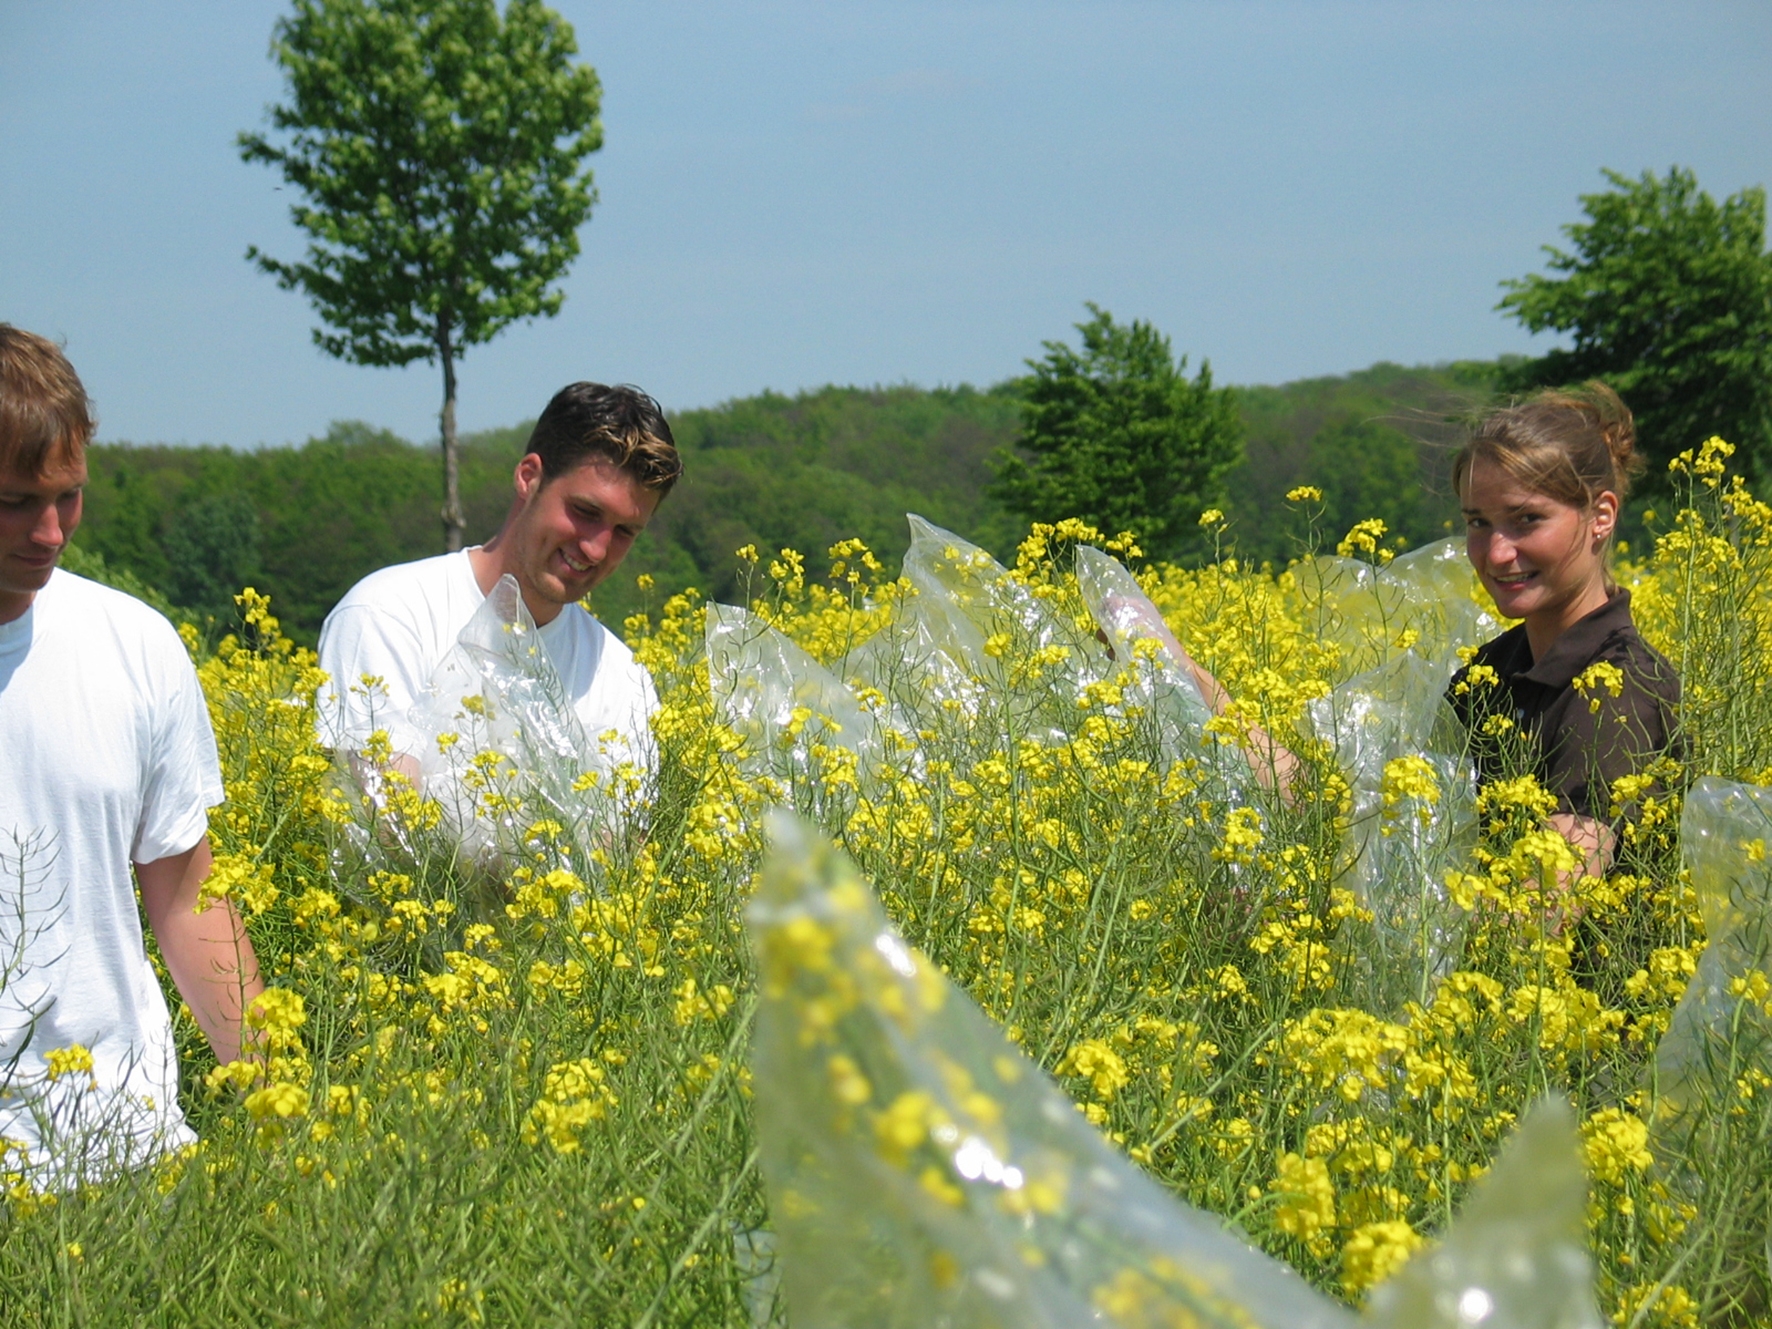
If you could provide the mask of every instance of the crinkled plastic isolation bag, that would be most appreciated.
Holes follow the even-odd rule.
[[[1477,830],[1475,777],[1468,756],[1440,743],[1453,732],[1443,696],[1448,674],[1409,649],[1374,669],[1349,680],[1306,705],[1312,732],[1331,745],[1350,790],[1345,883],[1373,916],[1369,929],[1350,929],[1363,1006],[1378,1012],[1398,1011],[1406,1001],[1428,1002],[1433,984],[1451,968],[1462,948],[1468,915],[1451,900],[1444,878],[1468,857]],[[1385,805],[1385,776],[1391,762],[1406,758],[1424,763],[1433,794]]]
[[[1682,850],[1706,925],[1708,944],[1657,1048],[1657,1083],[1661,1102],[1671,1118],[1691,1109],[1727,1110],[1734,1103],[1737,1079],[1750,1065],[1772,1073],[1772,1024],[1765,995],[1751,996],[1756,974],[1772,986],[1772,808],[1772,789],[1705,776],[1686,793],[1681,824]]]
[[[1453,537],[1422,546],[1399,556],[1379,573],[1379,581],[1398,588],[1405,627],[1419,634],[1412,647],[1417,654],[1449,675],[1460,665],[1458,650],[1482,644],[1502,631],[1501,621],[1480,606],[1474,597],[1477,581],[1462,540]]]
[[[1130,677],[1134,700],[1156,723],[1159,749],[1165,762],[1194,761],[1215,780],[1218,795],[1233,803],[1244,803],[1253,775],[1240,749],[1209,736],[1204,727],[1213,717],[1190,672],[1180,663],[1179,646],[1158,610],[1123,563],[1091,545],[1077,547],[1074,564],[1080,593],[1099,629],[1108,640],[1116,658]]]
[[[1400,555],[1382,570],[1352,558],[1324,556],[1303,562],[1292,572],[1300,593],[1317,615],[1316,629],[1324,640],[1341,648],[1343,678],[1382,666],[1396,651],[1413,648],[1417,654],[1449,675],[1458,665],[1458,648],[1478,645],[1498,633],[1501,623],[1481,609],[1473,597],[1476,579],[1460,541],[1446,538]]]
[[[1558,1097],[1537,1103],[1505,1146],[1490,1173],[1473,1188],[1441,1242],[1416,1253],[1400,1272],[1371,1292],[1363,1320],[1386,1329],[1597,1329],[1605,1324],[1595,1302],[1593,1264],[1585,1243],[1588,1191],[1572,1110]]]
[[[432,674],[428,692],[409,717],[425,743],[419,756],[422,793],[438,802],[468,856],[483,860],[520,853],[527,829],[544,816],[558,822],[587,851],[608,834],[616,809],[608,778],[621,763],[649,764],[646,754],[587,738],[514,580],[507,574],[493,588]],[[601,790],[584,788],[586,773],[596,773]],[[488,764],[487,753],[502,759]]]
[[[843,681],[779,631],[743,608],[710,603],[707,607],[705,637],[710,686],[718,717],[745,743],[737,758],[741,770],[750,776],[767,775],[785,784],[817,776],[820,766],[813,747],[841,748],[854,753],[864,768],[878,762],[877,722]]]
[[[759,1142],[791,1322],[798,1329],[923,1329],[1070,1329],[1186,1325],[1209,1329],[1349,1329],[1361,1321],[1207,1214],[1180,1202],[1111,1146],[1052,1082],[961,992],[895,932],[855,867],[805,823],[780,811],[769,822],[773,846],[748,915],[763,986],[752,1045]],[[1568,1113],[1533,1114],[1440,1246],[1414,1257],[1372,1315],[1383,1326],[1483,1325],[1487,1329],[1598,1329],[1579,1230],[1585,1190]]]
[[[901,604],[901,612],[933,649],[935,662],[950,662],[972,680],[1000,684],[1018,662],[1048,648],[1062,659],[1041,671],[1042,686],[1033,695],[1049,740],[1062,743],[1068,737],[1076,699],[1086,685],[1105,676],[1103,654],[1089,637],[1059,615],[984,550],[914,514],[907,514],[912,539],[903,561],[903,575],[917,593]],[[860,652],[875,670],[884,662],[881,650],[892,642],[888,636],[879,643],[864,643]],[[1009,652],[994,656],[985,649],[992,636],[1008,636]],[[954,679],[937,679],[951,687],[963,687]]]
[[[1398,1010],[1408,1000],[1426,1001],[1431,984],[1452,966],[1461,947],[1466,916],[1449,898],[1443,877],[1467,855],[1475,830],[1475,788],[1468,761],[1460,754],[1435,750],[1435,736],[1445,732],[1442,711],[1447,674],[1408,649],[1309,704],[1313,732],[1330,743],[1352,791],[1346,882],[1374,918],[1369,930],[1351,929],[1364,1007],[1383,1012]],[[1165,758],[1198,759],[1234,803],[1244,801],[1251,772],[1240,751],[1203,737],[1210,711],[1174,653],[1178,646],[1158,611],[1123,564],[1098,549],[1081,546],[1075,559],[1080,592],[1118,658],[1139,661],[1133,678],[1141,701],[1157,719]],[[1428,763],[1438,795],[1431,803],[1409,805],[1386,818],[1382,790],[1386,765],[1395,758],[1413,755]],[[1348,595],[1369,586],[1374,576],[1366,563],[1329,559],[1326,575]],[[1139,649],[1139,641],[1155,642],[1160,650]]]

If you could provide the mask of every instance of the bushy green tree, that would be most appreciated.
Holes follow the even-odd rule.
[[[1606,170],[1612,189],[1580,198],[1588,220],[1563,227],[1572,249],[1546,247],[1553,276],[1538,274],[1502,283],[1507,293],[1498,306],[1531,330],[1570,333],[1573,344],[1518,366],[1508,384],[1515,389],[1601,378],[1617,390],[1636,415],[1643,447],[1651,461],[1649,484],[1665,483],[1667,459],[1717,433],[1744,449],[1747,468],[1763,477],[1772,471],[1772,258],[1765,250],[1765,190],[1749,187],[1717,204],[1689,170],[1673,167],[1664,178],[1647,171],[1638,181]]]
[[[170,572],[164,588],[174,603],[224,622],[234,621],[234,598],[239,590],[262,579],[260,518],[250,498],[236,489],[198,495],[175,514],[163,537]]]
[[[1080,517],[1107,532],[1137,531],[1150,555],[1161,557],[1183,556],[1195,542],[1201,509],[1223,503],[1225,475],[1242,456],[1243,427],[1231,388],[1214,388],[1208,362],[1189,380],[1186,357],[1174,359],[1169,339],[1147,322],[1116,323],[1109,312],[1090,303],[1091,320],[1076,325],[1082,349],[1047,341],[1045,358],[1027,362],[1033,373],[1023,380],[1024,412],[1016,450],[1002,452],[992,492],[1010,509],[1038,522]]]
[[[579,252],[578,232],[596,199],[585,158],[601,146],[600,83],[591,67],[572,63],[577,49],[571,26],[537,0],[510,0],[502,18],[494,0],[296,0],[293,14],[276,25],[271,53],[288,78],[289,101],[269,108],[271,125],[288,136],[281,144],[255,133],[239,135],[242,157],[276,166],[303,197],[290,214],[310,240],[304,261],[289,264],[250,248],[247,256],[288,289],[302,289],[331,330],[314,329],[315,342],[333,356],[373,367],[440,362],[444,388],[440,424],[445,477],[443,518],[446,548],[460,548],[464,529],[456,432],[456,362],[468,346],[485,342],[516,320],[558,313],[564,295],[553,287]]]

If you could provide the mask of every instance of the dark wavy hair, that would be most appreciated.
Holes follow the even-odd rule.
[[[541,458],[544,479],[551,480],[590,460],[606,460],[630,475],[644,488],[663,498],[681,477],[683,466],[669,425],[658,402],[640,389],[627,385],[610,386],[578,381],[558,391],[539,417],[528,442],[527,452]]]

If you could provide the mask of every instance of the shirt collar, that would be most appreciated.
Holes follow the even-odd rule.
[[[1603,605],[1569,627],[1554,641],[1542,659],[1536,661],[1521,677],[1555,689],[1568,686],[1579,672],[1591,664],[1608,638],[1618,630],[1631,625],[1630,592],[1619,588]]]

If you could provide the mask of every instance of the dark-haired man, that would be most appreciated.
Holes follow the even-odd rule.
[[[59,1186],[142,1161],[193,1138],[180,1113],[173,1029],[144,945],[136,893],[173,979],[222,1062],[240,1056],[242,1008],[262,989],[251,945],[226,899],[196,912],[211,864],[206,810],[224,799],[216,746],[195,670],[172,624],[141,601],[56,567],[81,517],[86,448],[95,427],[85,389],[60,349],[44,338],[0,322],[0,1169]]]
[[[671,431],[657,402],[637,389],[580,382],[560,390],[545,408],[515,469],[513,500],[500,530],[482,546],[379,570],[359,582],[328,615],[321,633],[320,660],[332,680],[321,697],[321,728],[328,745],[351,752],[363,750],[374,731],[385,731],[394,756],[418,759],[427,740],[411,714],[431,688],[431,679],[484,599],[505,575],[513,577],[586,735],[595,740],[614,732],[612,760],[648,764],[651,751],[647,722],[657,700],[650,678],[625,645],[578,603],[616,569],[682,471]]]

